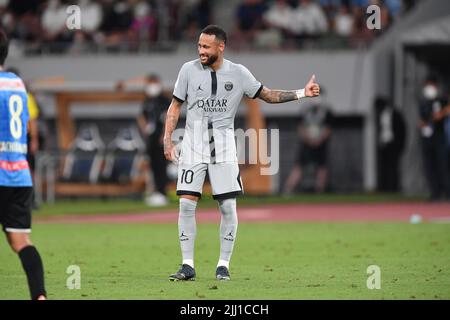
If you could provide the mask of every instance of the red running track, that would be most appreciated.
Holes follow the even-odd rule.
[[[427,203],[392,203],[388,204],[308,204],[276,205],[261,207],[238,207],[239,222],[284,222],[295,221],[328,222],[353,222],[386,221],[409,222],[412,215],[419,214],[424,222],[450,222],[450,204],[446,203],[431,204]],[[127,214],[72,215],[51,217],[36,217],[35,222],[40,223],[178,223],[178,211]],[[212,222],[216,223],[220,221],[220,215],[218,209],[198,209],[196,216],[198,222]]]

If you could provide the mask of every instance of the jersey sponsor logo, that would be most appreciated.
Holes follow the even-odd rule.
[[[218,113],[227,111],[227,104],[228,100],[226,99],[216,99],[212,98],[210,99],[205,99],[197,100],[197,101],[194,105],[198,106],[197,107],[197,108],[201,108],[206,112],[218,112]]]
[[[14,142],[8,142],[0,141],[0,152],[13,152],[25,154],[27,153],[27,144],[20,143]]]
[[[10,79],[0,78],[0,91],[18,91],[25,92],[25,87],[23,82],[19,79]]]
[[[233,83],[229,81],[227,81],[224,86],[225,90],[227,91],[231,91],[233,88]]]
[[[29,169],[29,166],[27,160],[15,161],[9,162],[11,161],[6,161],[0,160],[0,169],[2,169],[8,171],[17,171]]]

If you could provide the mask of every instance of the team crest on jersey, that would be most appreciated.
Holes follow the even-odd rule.
[[[227,82],[226,82],[224,86],[226,90],[227,91],[231,91],[233,88],[233,83],[229,81]]]

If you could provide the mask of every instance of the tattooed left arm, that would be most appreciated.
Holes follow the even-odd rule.
[[[264,86],[259,95],[259,98],[269,103],[283,103],[299,99],[295,90],[273,90],[266,87],[265,88]]]
[[[304,97],[314,97],[319,96],[320,92],[320,86],[315,81],[315,76],[314,74],[306,85],[304,89],[296,90],[273,90],[266,87],[263,87],[258,97],[263,100],[269,103],[282,103],[300,99]]]

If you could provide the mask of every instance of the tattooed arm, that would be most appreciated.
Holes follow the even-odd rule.
[[[315,75],[313,75],[307,84],[304,89],[296,90],[272,90],[264,86],[259,95],[259,98],[269,103],[282,103],[300,99],[304,97],[314,97],[319,96],[320,92],[320,86],[315,81]]]
[[[176,128],[178,121],[182,104],[183,103],[175,99],[173,99],[168,109],[165,122],[164,145],[164,154],[167,160],[172,161],[176,159],[176,154],[175,147],[172,142],[172,133]]]
[[[295,90],[273,90],[266,87],[265,88],[264,86],[259,95],[259,98],[269,103],[283,103],[299,99]]]

